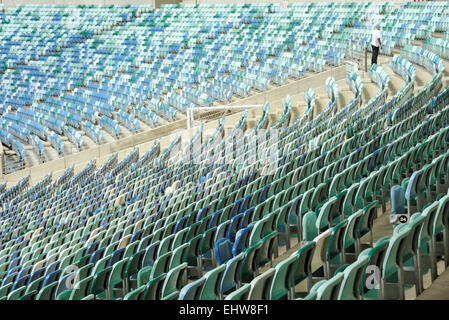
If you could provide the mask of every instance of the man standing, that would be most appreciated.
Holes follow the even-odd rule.
[[[375,64],[377,64],[377,58],[379,51],[379,46],[381,50],[382,49],[382,45],[380,35],[380,26],[377,22],[372,33],[372,40],[371,44],[372,48],[372,65]]]

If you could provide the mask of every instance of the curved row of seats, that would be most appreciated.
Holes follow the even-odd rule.
[[[97,171],[94,161],[78,174],[55,187],[44,179],[33,188],[33,192],[18,194],[0,213],[2,219],[1,265],[2,279],[1,296],[12,299],[56,299],[127,298],[172,299],[190,292],[184,289],[185,277],[199,280],[196,289],[200,298],[208,299],[237,297],[239,292],[250,288],[251,298],[270,297],[263,289],[276,287],[277,298],[288,297],[292,285],[310,278],[309,292],[314,281],[312,273],[323,267],[322,277],[331,282],[335,269],[355,259],[359,264],[347,266],[344,271],[348,278],[360,265],[360,237],[370,232],[377,205],[383,203],[392,185],[402,182],[425,163],[447,149],[447,131],[444,127],[447,117],[448,89],[431,102],[428,101],[442,79],[438,76],[429,84],[427,93],[420,92],[401,105],[390,105],[391,110],[402,110],[391,122],[391,128],[383,133],[388,117],[379,117],[379,124],[361,129],[357,127],[345,143],[329,136],[323,138],[319,147],[309,149],[302,144],[302,133],[307,133],[310,126],[299,134],[293,130],[291,135],[280,135],[280,142],[267,139],[268,147],[277,143],[282,149],[272,175],[263,174],[263,162],[247,161],[254,152],[267,153],[266,145],[253,145],[237,132],[246,132],[246,111],[226,141],[232,142],[234,157],[231,163],[219,160],[224,158],[223,150],[206,142],[202,151],[217,155],[217,161],[203,164],[178,162],[180,138],[175,139],[168,149],[159,154],[156,147],[152,156],[141,162],[135,149],[119,164],[115,154]],[[291,225],[301,239],[311,239],[310,245],[301,248],[289,262],[294,261],[295,279],[291,286],[282,279],[280,268],[258,275],[259,269],[272,261],[278,246],[289,245]],[[291,99],[285,98],[283,115],[265,136],[269,139],[276,129],[286,127],[283,132],[298,128],[289,126]],[[334,198],[347,200],[344,213],[328,210],[331,204],[325,200]],[[325,244],[327,253],[319,263],[303,264],[307,256],[319,257]],[[68,276],[79,275],[79,289],[72,290],[66,286]],[[225,281],[228,288],[219,285],[226,274],[226,280],[237,276],[235,284]],[[431,126],[425,120],[430,112],[434,118]],[[317,214],[316,222],[309,223],[308,218]],[[214,138],[218,141],[222,131],[218,130]],[[377,109],[368,111],[364,119],[374,113]],[[428,149],[415,145],[424,142]],[[275,277],[273,285],[265,285]],[[232,258],[227,260],[230,247]],[[425,64],[431,63],[427,54]],[[299,293],[294,292],[290,297],[295,298]]]

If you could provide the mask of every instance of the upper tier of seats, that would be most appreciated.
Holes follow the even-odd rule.
[[[18,118],[20,125],[46,141],[46,131],[55,131],[57,135],[67,137],[71,144],[64,147],[78,150],[89,145],[88,140],[95,144],[105,143],[106,135],[101,129],[120,139],[126,129],[133,133],[146,128],[141,122],[151,127],[182,118],[187,108],[229,103],[235,97],[246,97],[253,92],[284,84],[288,77],[299,78],[307,71],[321,72],[326,64],[340,65],[345,57],[348,39],[361,39],[366,46],[370,41],[359,33],[370,28],[370,22],[362,22],[367,13],[378,14],[385,31],[383,36],[387,37],[389,21],[396,13],[392,11],[393,3],[296,3],[283,10],[276,4],[176,6],[168,5],[152,11],[146,6],[20,6],[4,13],[4,51],[5,68],[0,80],[3,85],[0,91],[2,112],[15,114],[17,109],[25,107],[40,112],[40,119]],[[411,22],[393,39],[384,45],[384,49],[410,42],[416,26]],[[7,118],[3,129],[25,144],[31,144],[31,135],[17,135]],[[86,135],[86,139],[73,138],[73,130]],[[133,126],[126,118],[135,118]],[[123,117],[116,115],[119,110],[125,113]]]

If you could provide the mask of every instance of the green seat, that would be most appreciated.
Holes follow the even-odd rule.
[[[318,288],[322,285],[328,281],[326,280],[321,280],[319,281],[313,285],[308,294],[303,298],[297,298],[294,300],[316,300],[317,298],[318,292]]]
[[[293,267],[293,271],[291,279],[290,291],[290,296],[293,298],[300,297],[310,291],[312,286],[312,260],[316,247],[316,243],[313,241],[308,243],[303,246],[296,252],[291,255],[292,257],[296,257],[296,261]],[[307,292],[296,292],[295,288],[298,284],[307,279]]]
[[[275,273],[272,282],[270,295],[272,300],[278,300],[291,299],[292,277],[293,279],[294,268],[296,264],[297,259],[297,255],[292,255],[279,263],[274,267]]]
[[[225,300],[247,300],[247,298],[251,289],[251,285],[248,283],[243,285],[240,288],[232,292],[223,299]]]
[[[217,227],[212,227],[214,228],[209,229],[205,232],[200,245],[200,253],[202,257],[202,259],[206,259],[210,260],[212,265],[214,266],[218,263],[217,262],[215,255],[214,244],[215,236],[217,229]]]
[[[325,282],[322,283],[317,290],[317,295],[316,300],[337,300],[342,280],[343,280],[343,273],[339,272],[331,278]]]
[[[201,300],[222,300],[221,284],[222,278],[227,265],[223,264],[209,271],[203,276],[206,280],[202,291],[199,298]]]
[[[437,257],[434,243],[433,232],[433,227],[439,205],[439,201],[436,201],[424,208],[422,214],[425,218],[419,237],[419,251],[422,257],[422,263],[423,273],[427,273],[426,269],[430,267],[431,274],[431,280],[434,281],[437,277]]]
[[[83,279],[78,282],[76,287],[72,290],[70,295],[69,300],[81,300],[86,297],[90,295],[90,290],[94,276],[90,276]]]
[[[248,300],[270,300],[271,298],[270,296],[271,290],[270,290],[273,278],[275,273],[275,269],[271,268],[266,271],[253,279],[250,284],[251,284],[251,288],[248,296]]]
[[[189,240],[188,244],[189,244],[186,257],[188,265],[189,273],[189,278],[196,278],[201,276],[202,270],[202,261],[200,253],[201,243],[203,236],[202,234],[199,234]]]
[[[123,300],[142,300],[142,297],[147,287],[148,286],[144,285],[133,290],[126,294]]]
[[[140,266],[142,265],[142,261],[145,253],[145,250],[140,250],[140,251],[134,254],[129,260],[125,270],[125,292],[128,292],[130,288],[130,281],[133,279],[137,278],[137,275],[139,271]]]
[[[449,195],[445,195],[444,197],[439,200],[439,205],[437,213],[433,225],[433,232],[432,232],[437,255],[444,256],[444,260],[445,268],[449,268]],[[443,235],[442,236],[440,241],[439,235]]]
[[[369,233],[370,237],[370,241],[369,243],[371,248],[373,245],[373,234],[372,230],[374,222],[374,221],[377,217],[377,208],[379,204],[380,203],[376,200],[375,200],[363,208],[363,214],[362,214],[358,228],[358,237],[359,239],[363,237],[365,235]]]
[[[273,231],[262,239],[262,246],[257,250],[256,257],[255,256],[257,263],[258,268],[263,266],[267,264],[269,262],[271,266],[272,262],[273,254],[274,254],[278,251],[277,244],[277,231]]]
[[[172,269],[167,273],[166,278],[163,285],[162,292],[162,300],[168,300],[177,299],[180,291],[185,284],[187,284],[187,278],[186,274],[187,270],[187,263],[184,263]]]
[[[343,274],[343,278],[338,295],[338,300],[361,300],[360,287],[362,278],[362,274],[365,270],[369,257],[364,255],[360,257],[353,263],[344,269]]]
[[[390,239],[389,237],[384,237],[379,239],[373,248],[369,248],[364,250],[360,253],[359,258],[365,254],[369,259],[367,263],[364,271],[361,277],[361,282],[359,291],[362,299],[383,299],[382,287],[380,284],[380,274],[383,264],[383,262],[387,248],[388,248]],[[374,274],[371,273],[374,271]]]
[[[183,244],[178,246],[173,250],[173,254],[170,262],[169,269],[172,269],[178,266],[187,261],[186,257],[189,246],[189,243],[185,243]]]
[[[11,282],[1,287],[0,288],[0,297],[7,297],[10,292],[11,289],[13,285],[13,283]]]
[[[343,248],[344,252],[343,257],[344,258],[343,263],[350,263],[354,262],[359,254],[360,250],[360,242],[358,229],[361,218],[362,218],[363,210],[359,210],[347,218],[348,223],[343,236]]]
[[[112,270],[110,274],[108,288],[109,292],[109,296],[112,300],[116,298],[114,291],[118,285],[124,284],[123,283],[125,279],[125,272],[127,264],[130,258],[126,258],[119,261],[112,266]],[[119,290],[123,292],[123,288]]]
[[[112,267],[108,267],[102,270],[101,270],[95,274],[92,283],[91,287],[89,292],[95,296],[95,298],[105,298],[109,300],[110,298],[108,288],[109,279],[113,268]]]
[[[389,246],[386,252],[382,268],[382,291],[385,299],[395,299],[404,300],[404,276],[402,264],[402,256],[407,238],[410,234],[411,230],[408,225],[400,225],[395,228],[393,235],[390,240]]]
[[[38,291],[34,290],[28,292],[28,288],[26,294],[19,298],[19,300],[35,300],[37,295],[37,292]]]
[[[249,248],[245,251],[245,256],[243,260],[242,264],[240,268],[240,275],[239,277],[242,283],[249,283],[254,277],[255,273],[259,272],[258,271],[258,266],[257,261],[255,258],[256,251],[261,248],[263,242],[259,242],[259,243]]]
[[[166,278],[166,274],[164,273],[152,279],[146,284],[146,288],[142,296],[143,300],[161,300],[162,296],[162,289]]]
[[[54,282],[46,286],[41,289],[36,297],[36,300],[53,300],[55,299],[55,295],[54,297],[58,284],[58,282]]]
[[[347,226],[347,220],[345,219],[332,228],[327,247],[325,254],[325,264],[324,275],[326,279],[329,279],[336,269],[343,264],[344,259],[343,256],[343,238],[345,230]]]
[[[26,286],[23,286],[10,292],[7,297],[7,300],[17,300],[25,294],[26,290]]]

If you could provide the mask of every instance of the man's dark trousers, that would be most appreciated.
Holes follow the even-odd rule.
[[[372,47],[372,65],[375,64],[377,64],[377,59],[379,51],[379,47],[377,46],[378,47],[371,45]]]

